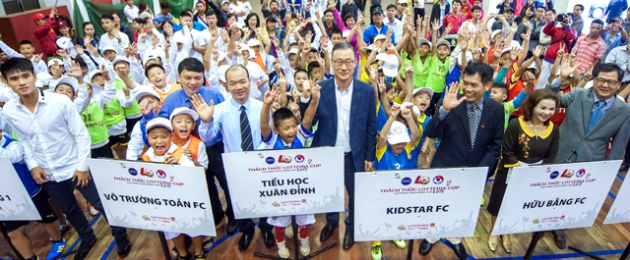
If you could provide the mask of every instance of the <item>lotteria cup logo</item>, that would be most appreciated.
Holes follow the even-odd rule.
[[[129,168],[128,173],[129,171],[129,174],[133,176],[137,176],[138,175],[138,171],[134,168]]]
[[[426,185],[431,181],[431,177],[430,176],[426,176],[418,175],[415,181],[416,184]]]
[[[402,179],[401,182],[402,184],[406,186],[407,185],[408,185],[412,182],[411,178],[407,177],[406,177]]]
[[[557,171],[553,171],[552,173],[551,171],[550,177],[551,179],[555,179],[559,176],[559,172]]]
[[[585,169],[579,169],[576,174],[576,177],[579,178],[583,177],[586,173]]]
[[[294,159],[296,161],[294,162],[300,163],[304,162],[305,158],[303,155],[299,154],[300,155],[296,155]]]
[[[159,169],[156,173],[157,177],[161,178],[162,179],[166,178],[167,176],[165,172],[166,171],[160,170]]]
[[[574,170],[569,169],[565,169],[561,176],[563,178],[570,178],[575,175]]]
[[[273,164],[275,163],[275,159],[272,157],[268,157],[265,159],[267,164]]]
[[[438,175],[434,177],[433,180],[434,184],[438,185],[443,183],[444,179],[444,177],[440,175]]]

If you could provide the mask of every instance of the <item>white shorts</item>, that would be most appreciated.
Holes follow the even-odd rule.
[[[183,233],[169,232],[163,232],[166,240],[170,240],[175,238],[182,234]],[[199,235],[184,234],[192,238],[199,236]]]
[[[291,216],[276,216],[274,217],[269,217],[267,220],[268,224],[278,227],[286,227],[290,225],[291,223]],[[307,214],[305,215],[295,215],[296,219],[297,225],[301,226],[313,224],[315,223],[315,219],[314,214]]]

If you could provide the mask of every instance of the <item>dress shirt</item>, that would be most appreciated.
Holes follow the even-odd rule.
[[[191,108],[191,98],[185,93],[183,88],[168,95],[163,102],[162,106],[158,115],[159,117],[169,118],[174,109],[181,107],[186,107]],[[202,86],[197,93],[201,95],[205,101],[209,104],[211,100],[214,101],[215,107],[220,104],[225,100],[222,94],[217,90],[213,88]],[[207,147],[214,145],[217,142],[221,141],[221,137],[220,135],[215,139],[203,139]],[[202,120],[198,120],[197,125],[200,126]]]
[[[61,182],[73,178],[75,170],[84,171],[88,170],[87,160],[90,156],[90,150],[91,138],[82,120],[73,103],[64,95],[53,93],[44,93],[39,90],[37,103],[33,114],[28,110],[19,99],[10,101],[4,105],[5,118],[23,144],[25,153],[24,160],[30,170],[40,166],[49,177],[49,181]]]
[[[260,118],[263,102],[250,98],[243,104],[240,104],[232,99],[215,106],[211,122],[207,124],[202,122],[199,127],[199,135],[204,142],[214,139],[217,135],[222,134],[224,141],[225,152],[242,152],[241,142],[242,142],[240,133],[241,131],[240,122],[241,106],[245,107],[251,131],[252,147],[259,147],[262,142],[262,136],[260,128]]]
[[[630,55],[627,50],[625,46],[620,46],[613,49],[608,55],[605,60],[605,63],[613,63],[617,65],[624,71],[624,75],[622,81],[622,82],[626,82],[630,81]]]
[[[613,96],[605,100],[604,101],[603,99],[604,103],[602,107],[602,112],[601,116],[603,117],[603,116],[611,106],[614,101],[616,97],[616,95]],[[598,101],[601,100],[596,96],[598,95],[594,95],[594,104]],[[595,105],[593,105],[593,107],[591,113],[593,113],[596,109]]]
[[[341,90],[335,79],[334,81],[333,79],[335,88],[335,94],[337,110],[337,136],[335,146],[339,146],[344,147],[344,152],[347,153],[351,152],[350,139],[350,124],[351,108],[353,89],[353,85],[354,81],[352,80],[346,90]]]
[[[391,27],[394,32],[394,40],[395,42],[399,42],[403,35],[403,29],[404,23],[401,21],[395,18],[394,17],[393,22],[390,22],[389,18],[385,18],[383,22],[386,26]]]
[[[478,108],[479,109],[475,112],[477,113],[477,117],[479,120],[480,122],[481,118],[483,107],[484,98],[483,98],[476,104]],[[450,112],[451,111],[446,111],[441,108],[443,107],[440,107],[439,110],[439,117],[438,117],[440,121],[443,121],[447,116]],[[466,101],[467,112],[467,116],[470,111],[472,107],[473,103],[467,102]]]
[[[134,5],[128,6],[130,5],[126,5],[123,10],[129,24],[131,24],[136,17],[138,17],[139,13],[139,8]]]

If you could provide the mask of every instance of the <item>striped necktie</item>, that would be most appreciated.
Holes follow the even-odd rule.
[[[239,110],[240,110],[240,117],[241,139],[241,147],[243,151],[251,151],[253,150],[253,146],[251,130],[248,118],[247,119],[246,108],[242,105]]]
[[[478,106],[475,104],[473,104],[470,109],[469,111],[468,120],[469,118],[470,138],[471,148],[474,148],[477,134],[477,130],[479,121],[477,114]]]

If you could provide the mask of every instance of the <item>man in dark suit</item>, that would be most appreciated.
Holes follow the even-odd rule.
[[[491,167],[498,160],[504,133],[504,114],[503,105],[489,98],[484,98],[484,93],[490,89],[492,84],[493,70],[489,65],[481,62],[473,62],[466,67],[463,73],[463,83],[461,87],[464,95],[458,99],[459,88],[457,83],[453,83],[446,94],[436,116],[432,118],[427,127],[427,136],[431,138],[439,138],[441,142],[431,164],[431,168],[454,167]],[[460,238],[448,238],[453,245],[453,250],[460,259],[467,259],[466,250],[462,243]],[[438,238],[429,238],[422,241],[419,250],[420,255],[427,255]]]
[[[346,230],[342,247],[347,251],[354,243],[354,174],[358,171],[370,171],[375,158],[376,138],[376,114],[374,89],[369,85],[353,78],[354,71],[357,64],[354,47],[346,43],[341,43],[334,46],[332,52],[332,62],[335,78],[318,83],[321,87],[321,100],[313,120],[313,124],[318,124],[311,147],[328,146],[339,146],[344,148],[344,179],[349,198],[349,214],[345,221]],[[330,237],[338,224],[339,218],[339,212],[327,214],[327,225],[321,230],[320,241],[324,241]],[[301,100],[300,105],[303,115],[308,105],[308,100]]]
[[[609,160],[621,160],[630,135],[630,105],[618,98],[616,94],[620,87],[623,76],[623,71],[618,65],[609,63],[601,63],[593,69],[593,76],[594,80],[592,89],[575,88],[569,93],[561,95],[561,107],[566,108],[566,116],[560,128],[560,139],[559,148],[556,158],[556,163],[587,162]],[[562,81],[576,69],[563,61],[560,75],[549,87],[556,90],[560,87]],[[566,246],[566,239],[563,230],[555,230],[555,243],[561,249]],[[611,137],[612,141],[609,152],[607,152]]]

